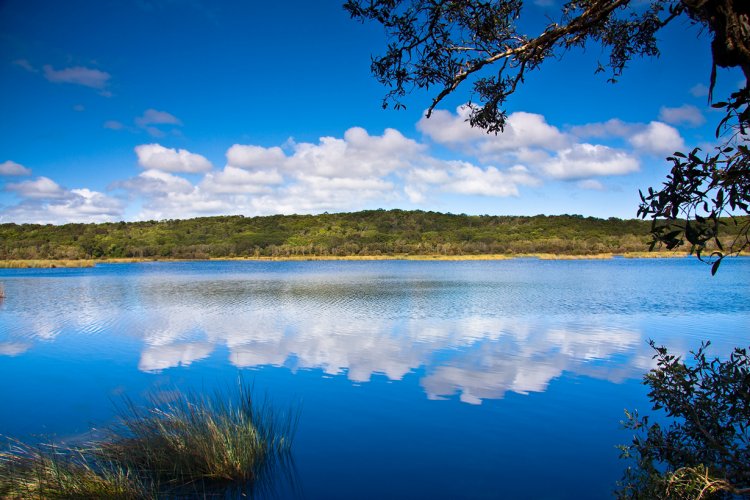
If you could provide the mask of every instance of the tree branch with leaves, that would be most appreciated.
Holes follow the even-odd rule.
[[[372,58],[371,69],[376,79],[389,88],[383,100],[383,107],[404,108],[403,97],[417,89],[435,92],[426,113],[427,118],[445,98],[468,85],[469,123],[490,133],[501,133],[507,121],[506,102],[528,76],[550,58],[559,58],[572,48],[598,44],[608,55],[607,63],[598,65],[596,72],[610,71],[609,81],[617,81],[632,58],[660,55],[656,33],[677,19],[684,18],[708,31],[712,37],[713,70],[710,76],[710,95],[714,88],[717,67],[736,67],[743,71],[747,82],[743,88],[715,106],[726,111],[716,133],[723,141],[714,154],[704,154],[699,150],[671,155],[672,170],[662,188],[643,194],[638,216],[652,219],[652,246],[663,245],[670,249],[688,243],[700,259],[712,262],[714,273],[724,257],[748,248],[748,219],[736,216],[748,215],[748,186],[750,179],[747,135],[749,104],[747,81],[750,77],[750,0],[652,0],[646,3],[629,0],[571,0],[562,7],[557,22],[551,22],[535,34],[528,34],[519,27],[523,14],[523,0],[348,0],[343,6],[355,20],[378,22],[386,31],[388,43],[384,54]],[[720,238],[723,217],[731,217],[731,223],[740,225],[741,236],[726,247]]]

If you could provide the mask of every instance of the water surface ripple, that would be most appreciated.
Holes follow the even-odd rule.
[[[489,262],[208,262],[105,265],[79,270],[0,270],[7,297],[0,306],[0,387],[11,411],[0,412],[0,433],[15,435],[72,435],[113,416],[107,401],[123,393],[136,397],[174,384],[207,388],[233,378],[238,371],[250,371],[257,385],[284,400],[305,400],[297,449],[305,493],[313,497],[489,497],[514,497],[508,477],[540,483],[533,471],[541,466],[551,487],[542,490],[545,498],[599,498],[610,491],[621,469],[613,446],[624,439],[616,427],[623,408],[647,404],[640,378],[652,365],[649,338],[682,354],[710,338],[716,354],[726,354],[733,346],[747,344],[747,327],[750,323],[750,258],[730,260],[713,279],[708,268],[692,259],[659,260],[543,261],[529,259]],[[578,462],[586,464],[598,478],[585,489],[569,478],[556,476],[551,461],[570,460],[547,446],[550,439],[565,445],[570,438]],[[459,479],[435,478],[433,472],[450,465]]]

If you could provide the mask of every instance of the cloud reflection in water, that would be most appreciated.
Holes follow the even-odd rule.
[[[180,366],[185,367],[211,356],[219,346],[227,348],[230,363],[240,369],[293,364],[296,369],[320,370],[327,375],[344,375],[353,382],[368,382],[375,374],[396,381],[415,371],[428,398],[437,399],[458,395],[463,402],[478,404],[485,399],[500,399],[509,391],[522,394],[545,391],[550,381],[568,372],[614,381],[639,377],[651,362],[638,326],[612,328],[612,316],[585,315],[581,320],[568,315],[515,314],[498,299],[503,290],[454,282],[428,281],[400,281],[390,279],[365,283],[358,281],[322,282],[317,281],[223,280],[202,282],[145,280],[134,289],[111,284],[103,291],[85,287],[75,310],[51,308],[46,312],[19,312],[14,319],[14,332],[0,341],[0,355],[21,355],[37,342],[54,342],[61,331],[79,335],[130,336],[142,345],[138,368],[145,372],[158,372]]]

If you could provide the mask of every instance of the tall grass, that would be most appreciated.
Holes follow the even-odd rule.
[[[89,259],[72,260],[70,259],[65,260],[43,259],[15,259],[13,260],[0,260],[0,268],[83,268],[94,267],[96,261]]]
[[[12,440],[8,451],[0,452],[0,497],[17,499],[38,498],[92,498],[137,499],[150,498],[154,496],[145,483],[135,474],[112,463],[100,462],[81,450],[44,445],[33,447]]]
[[[276,474],[287,474],[286,479],[292,479],[290,449],[298,418],[297,411],[280,412],[273,409],[267,398],[257,405],[250,390],[240,381],[236,392],[230,395],[218,390],[212,397],[191,393],[170,402],[152,397],[150,407],[144,410],[126,399],[118,409],[119,423],[110,428],[105,439],[74,448],[64,448],[45,445],[35,448],[14,441],[9,450],[0,454],[0,497],[19,498],[36,497],[40,498],[85,497],[108,498],[152,498],[164,493],[171,495],[209,494],[233,489],[244,494],[267,490],[274,482]]]
[[[101,458],[138,470],[146,470],[156,480],[170,484],[182,484],[200,481],[212,483],[255,482],[266,479],[265,475],[277,465],[289,459],[289,452],[297,421],[297,412],[279,413],[266,400],[257,405],[246,385],[240,382],[234,398],[218,391],[211,397],[192,393],[173,402],[151,399],[152,408],[144,410],[127,401],[120,411],[121,423],[113,429],[114,439],[103,442],[98,452]]]

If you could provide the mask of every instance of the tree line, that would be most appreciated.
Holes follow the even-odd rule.
[[[602,219],[577,215],[543,216],[502,216],[453,214],[419,211],[389,210],[372,210],[350,213],[307,215],[278,215],[257,217],[231,216],[206,217],[193,219],[89,224],[42,225],[9,223],[0,225],[0,259],[68,259],[155,258],[194,259],[229,257],[261,257],[387,255],[461,255],[545,253],[579,255],[644,251],[648,246],[651,224],[643,220]],[[729,224],[725,237],[731,238],[733,224]]]

